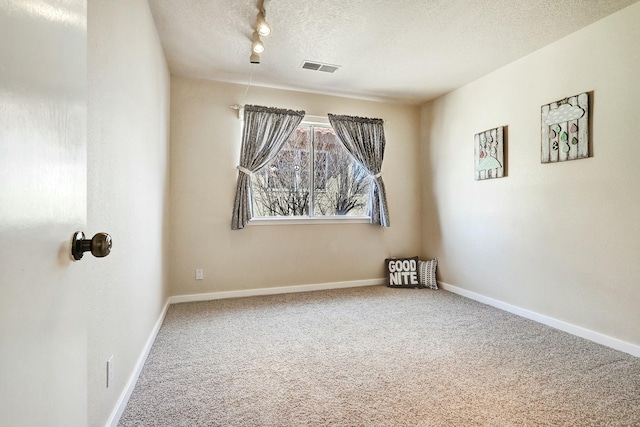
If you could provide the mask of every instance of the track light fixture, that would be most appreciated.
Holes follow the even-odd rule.
[[[257,18],[257,24],[256,29],[259,35],[262,36],[267,36],[271,33],[271,29],[269,25],[265,19],[264,12],[264,10],[258,13]]]
[[[256,53],[258,54],[263,52],[264,50],[264,46],[262,42],[258,33],[255,30],[252,36],[252,52]]]
[[[250,63],[255,64],[260,64],[260,55],[258,55],[264,51],[264,45],[259,37],[263,36],[267,36],[271,33],[271,29],[265,18],[266,14],[266,6],[269,2],[269,0],[261,0],[258,4],[259,13],[258,13],[254,31],[252,35],[252,41]]]

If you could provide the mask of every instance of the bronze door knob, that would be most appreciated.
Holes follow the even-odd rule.
[[[73,237],[71,247],[72,256],[74,260],[81,260],[84,252],[89,251],[96,257],[105,257],[111,252],[112,244],[112,240],[109,234],[102,232],[95,234],[92,239],[85,239],[84,233],[80,232],[76,232]]]

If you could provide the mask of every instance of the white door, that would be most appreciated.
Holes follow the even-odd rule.
[[[71,263],[67,247],[74,231],[85,231],[86,215],[86,0],[0,0],[0,426],[86,426],[86,356],[87,352],[85,292],[86,260]]]

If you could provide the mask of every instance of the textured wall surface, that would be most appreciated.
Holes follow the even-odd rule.
[[[169,75],[147,2],[143,0],[98,0],[89,2],[88,15],[88,233],[106,231],[113,236],[112,254],[103,259],[89,259],[88,302],[88,413],[90,426],[103,426],[109,417],[129,378],[167,298],[167,263],[169,175]],[[106,389],[106,361],[113,355],[114,382]]]
[[[638,345],[640,341],[640,263],[640,199],[639,136],[640,54],[636,44],[640,38],[640,4],[635,4],[489,75],[428,104],[422,111],[422,211],[423,255],[438,256],[439,279],[461,288]],[[540,164],[541,105],[583,92],[592,92],[592,157],[555,164]],[[473,135],[479,131],[501,125],[507,126],[508,177],[474,182]]]
[[[171,100],[171,292],[175,295],[382,278],[383,274],[383,259],[389,255],[415,255],[419,248],[419,193],[418,170],[419,108],[305,93],[252,87],[248,92],[247,103],[304,110],[309,114],[318,115],[330,112],[386,119],[385,132],[387,142],[383,170],[390,212],[391,227],[386,229],[369,224],[293,225],[247,226],[244,230],[231,231],[231,216],[236,184],[241,138],[241,124],[236,111],[229,108],[233,104],[241,103],[247,86],[176,77],[172,77]],[[195,281],[195,268],[204,268],[204,281]]]

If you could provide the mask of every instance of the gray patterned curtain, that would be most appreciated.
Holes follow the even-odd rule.
[[[261,170],[280,150],[291,134],[303,119],[305,112],[251,105],[245,105],[244,110],[244,122],[240,160],[237,182],[237,187],[232,219],[232,230],[242,229],[252,217],[251,192],[251,175]]]
[[[386,197],[386,193],[381,171],[386,143],[382,119],[356,117],[328,114],[329,121],[339,139],[348,151],[360,165],[366,169],[372,177],[371,194],[371,203],[368,208],[368,213],[371,218],[371,223],[389,227],[390,223]]]

